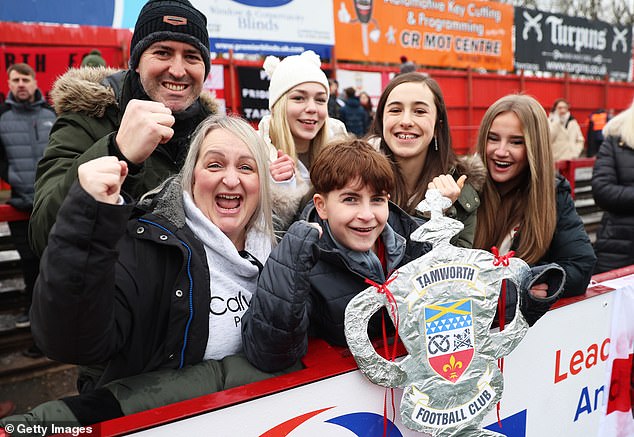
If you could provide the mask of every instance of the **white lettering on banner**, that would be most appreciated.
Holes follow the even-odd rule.
[[[438,32],[442,32],[444,30],[448,30],[476,34],[483,37],[485,28],[483,24],[439,18],[431,17],[426,16],[422,11],[418,15],[418,24],[421,26],[425,26],[433,29]]]
[[[269,94],[268,90],[256,89],[243,88],[242,91],[242,97],[245,98],[268,100]]]
[[[304,46],[290,45],[283,45],[264,43],[254,43],[244,42],[240,43],[218,42],[214,46],[221,51],[227,51],[231,49],[237,51],[246,51],[261,52],[270,51],[291,54],[296,54],[304,52],[306,50]]]
[[[266,109],[250,108],[243,108],[243,110],[247,119],[260,119],[264,117],[265,116],[270,114],[270,110]]]
[[[462,5],[458,5],[453,1],[449,0],[447,3],[448,8],[448,12],[461,17],[464,17],[465,12],[466,8]]]
[[[554,383],[556,384],[568,378],[568,374],[565,370],[569,371],[571,375],[577,375],[585,369],[589,369],[598,364],[599,359],[604,362],[607,361],[609,354],[609,350],[610,338],[606,338],[599,347],[597,343],[591,344],[587,349],[585,355],[583,350],[579,350],[575,351],[570,358],[568,368],[561,372],[561,350],[557,350],[555,356],[555,370]]]
[[[470,3],[467,7],[467,14],[472,17],[491,19],[498,23],[501,21],[502,15],[501,11],[493,9],[487,6],[477,7],[474,3]]]
[[[549,16],[545,21],[551,28],[551,44],[569,47],[573,47],[578,52],[582,49],[605,50],[607,46],[607,29],[600,30],[596,29],[572,26],[565,25],[562,18],[555,16]]]
[[[465,421],[471,421],[483,409],[487,407],[495,396],[495,391],[487,383],[471,400],[459,407],[445,410],[435,409],[428,406],[428,397],[422,393],[413,392],[413,396],[417,398],[416,405],[412,412],[411,419],[422,425],[436,428],[447,427]]]
[[[384,0],[384,2],[395,6],[402,6],[421,9],[428,10],[434,10],[442,12],[446,11],[444,2],[431,0]]]
[[[589,414],[595,411],[601,407],[604,403],[605,389],[603,385],[594,391],[593,404],[590,397],[589,388],[585,387],[582,389],[577,407],[574,418],[575,423],[577,421],[581,413],[585,413]]]

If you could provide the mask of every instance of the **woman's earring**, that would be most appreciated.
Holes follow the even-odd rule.
[[[438,151],[438,147],[437,140],[436,136],[434,136],[434,147],[435,151]]]

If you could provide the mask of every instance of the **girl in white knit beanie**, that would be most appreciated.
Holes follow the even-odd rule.
[[[307,51],[299,55],[289,56],[281,60],[273,56],[268,56],[264,63],[264,69],[270,78],[269,95],[269,108],[272,114],[263,118],[259,125],[259,132],[270,147],[270,173],[274,182],[273,195],[280,208],[274,212],[278,221],[276,228],[286,228],[297,213],[301,199],[310,190],[309,168],[316,155],[327,142],[335,136],[346,133],[345,126],[338,120],[328,118],[327,105],[329,94],[328,79],[322,70],[319,56],[312,51]]]

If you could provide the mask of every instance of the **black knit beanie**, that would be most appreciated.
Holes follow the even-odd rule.
[[[205,78],[210,71],[209,39],[207,28],[207,18],[187,0],[149,0],[142,9],[137,20],[131,42],[129,65],[130,69],[137,69],[141,54],[152,44],[159,41],[170,40],[188,43],[195,47],[201,52],[205,65]]]

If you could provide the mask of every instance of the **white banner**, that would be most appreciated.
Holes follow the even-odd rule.
[[[314,50],[323,57],[329,57],[331,48],[334,44],[334,32],[333,5],[331,1],[300,0],[192,0],[192,4],[204,13],[207,18],[212,52],[226,52],[232,48],[234,52],[268,54],[284,56],[300,53],[306,50]]]
[[[610,360],[607,366],[605,387],[608,395],[607,403],[603,407],[603,413],[599,435],[601,437],[629,437],[634,436],[634,423],[630,393],[632,381],[632,360],[634,349],[634,286],[630,285],[615,291],[611,332]]]

